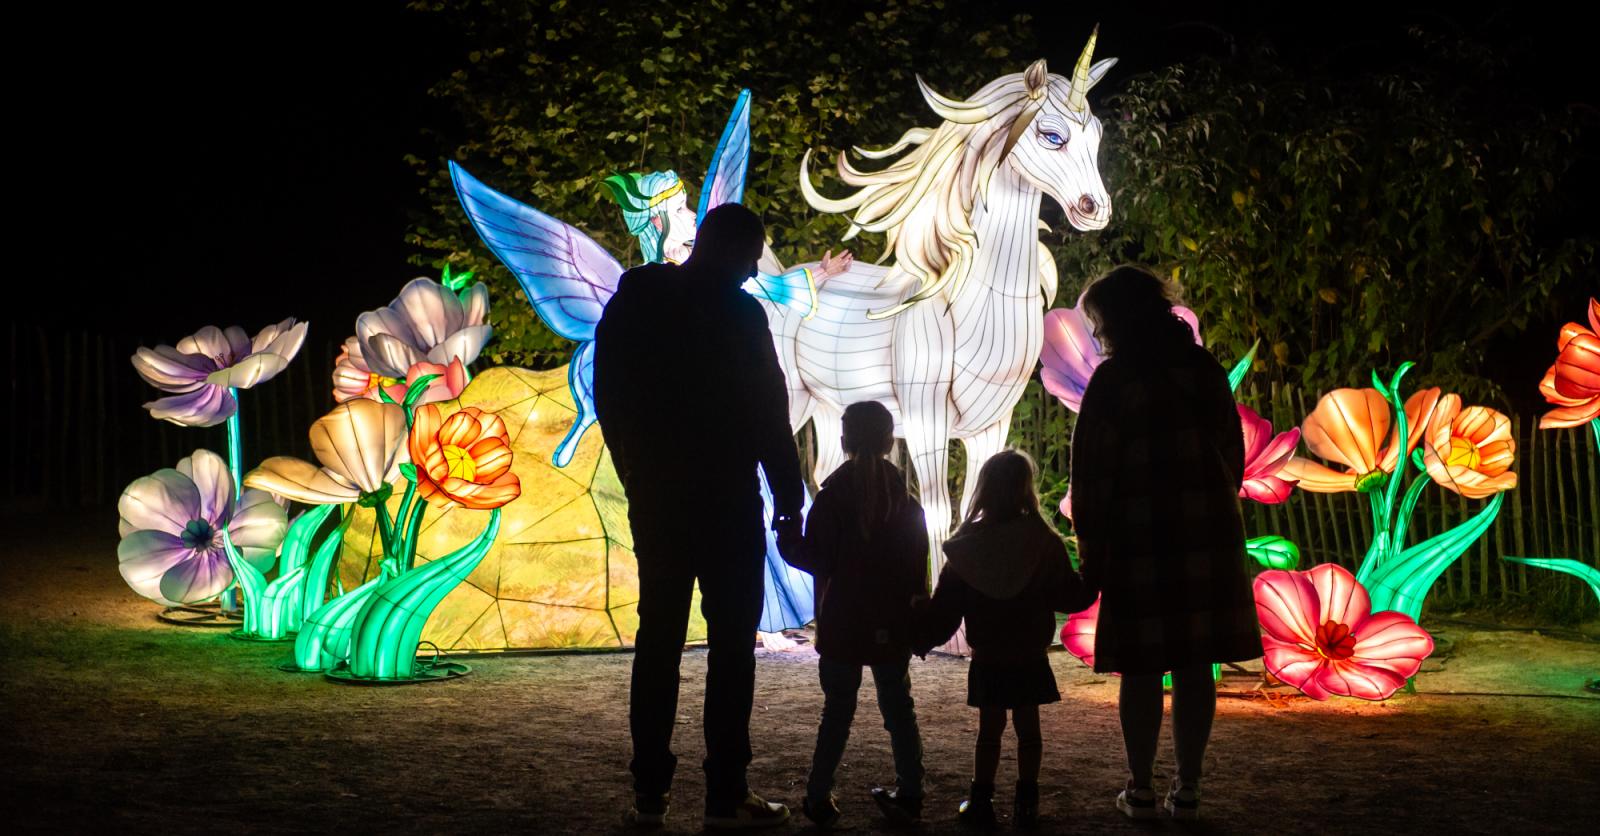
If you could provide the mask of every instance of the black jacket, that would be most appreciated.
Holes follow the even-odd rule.
[[[765,315],[758,302],[725,277],[701,276],[685,265],[648,264],[624,273],[597,326],[594,354],[595,411],[629,502],[635,537],[684,537],[764,551],[766,538],[756,466],[765,470],[779,515],[798,515],[803,499],[803,485],[788,416],[787,389]]]
[[[927,591],[928,542],[923,508],[907,495],[903,474],[889,462],[882,462],[892,490],[905,499],[902,505],[884,522],[870,526],[864,536],[858,515],[861,501],[855,463],[848,461],[826,479],[807,516],[803,541],[784,555],[786,562],[815,576],[816,649],[823,657],[843,662],[866,665],[892,662],[909,657],[913,643],[911,601]]]
[[[1030,514],[1002,521],[965,526],[943,545],[948,561],[942,571],[932,601],[918,613],[919,654],[949,639],[965,619],[966,638],[975,660],[1009,665],[1044,656],[1055,635],[1055,612],[1075,612],[1091,604],[1094,598],[1072,567],[1060,535],[1038,516]]]

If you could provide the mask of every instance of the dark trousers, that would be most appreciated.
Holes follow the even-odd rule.
[[[806,790],[808,798],[821,803],[833,789],[835,773],[843,755],[857,707],[857,697],[862,681],[862,665],[835,661],[823,656],[819,661],[819,677],[824,696],[824,705],[814,756]],[[911,689],[908,655],[904,660],[870,666],[885,729],[889,733],[898,787],[902,796],[909,799],[923,797],[923,752]]]
[[[702,537],[641,538],[635,529],[640,584],[639,619],[630,695],[630,724],[634,753],[630,766],[637,794],[657,795],[670,790],[677,759],[670,748],[677,714],[681,659],[695,583],[698,579],[709,647],[703,718],[708,811],[724,810],[743,801],[748,793],[746,771],[752,757],[749,729],[754,683],[754,640],[763,604],[764,554],[761,548],[711,545]]]

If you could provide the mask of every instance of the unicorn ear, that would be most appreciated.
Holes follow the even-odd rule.
[[[1048,83],[1048,73],[1045,59],[1039,59],[1028,66],[1023,75],[1023,79],[1030,98],[1037,99],[1044,95],[1045,88]]]
[[[1098,83],[1103,77],[1117,62],[1118,58],[1108,58],[1094,63],[1089,72],[1089,86],[1091,87]]]

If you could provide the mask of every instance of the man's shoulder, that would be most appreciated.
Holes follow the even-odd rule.
[[[662,263],[648,263],[626,270],[619,279],[616,295],[633,294],[654,289],[661,283],[672,279],[679,268],[673,265]]]

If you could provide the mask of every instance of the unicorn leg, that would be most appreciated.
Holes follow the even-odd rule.
[[[813,471],[814,482],[819,485],[843,463],[845,456],[841,446],[842,423],[842,415],[820,405],[811,413],[816,437],[816,460]]]
[[[943,565],[942,543],[947,539],[951,525],[951,502],[947,480],[948,464],[949,404],[943,397],[937,397],[933,406],[922,405],[917,409],[910,408],[906,399],[902,398],[902,427],[910,460],[918,481],[920,502],[924,509],[932,557],[930,578],[936,578]]]
[[[1003,449],[1009,433],[1009,417],[990,426],[973,436],[962,440],[966,455],[966,467],[961,498],[961,515],[964,519],[970,509],[979,471],[983,465],[990,458]]]
[[[930,577],[935,583],[944,564],[942,544],[948,537],[951,523],[951,502],[947,480],[949,452],[950,412],[949,402],[941,395],[932,408],[925,411],[913,411],[906,406],[908,402],[902,395],[902,422],[912,466],[916,473],[920,491],[920,498],[925,512],[931,551]],[[940,651],[964,656],[970,653],[962,627]]]

